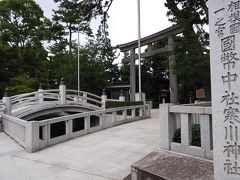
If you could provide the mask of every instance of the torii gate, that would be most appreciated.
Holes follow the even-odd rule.
[[[141,47],[147,45],[149,46],[147,47],[152,47],[152,43],[156,42],[163,39],[168,38],[168,43],[165,47],[157,49],[148,48],[151,50],[149,51],[141,54],[141,58],[144,58],[149,57],[162,52],[170,52],[174,51],[174,46],[175,42],[173,36],[182,33],[184,29],[179,25],[175,25],[168,28],[153,34],[140,39],[141,45]],[[115,46],[121,50],[121,52],[125,52],[130,51],[130,100],[135,102],[136,85],[135,64],[135,60],[139,59],[138,58],[135,54],[135,50],[138,46],[138,41],[136,40],[134,41],[123,44],[122,44]],[[169,56],[169,72],[170,88],[169,86],[170,92],[170,102],[174,104],[178,104],[178,98],[177,81],[177,77],[173,72],[172,67],[175,63],[175,57],[176,56],[173,55]]]

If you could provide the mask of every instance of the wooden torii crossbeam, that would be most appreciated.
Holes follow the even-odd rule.
[[[184,29],[179,25],[175,25],[161,31],[145,37],[140,39],[141,45],[141,47],[146,45],[151,46],[152,44],[153,43],[158,41],[164,39],[168,38],[168,43],[165,47],[157,49],[151,49],[147,52],[141,54],[141,58],[151,57],[152,56],[159,53],[166,52],[170,52],[174,51],[174,46],[175,42],[173,36],[182,33]],[[135,101],[136,86],[135,64],[135,60],[138,58],[135,54],[135,50],[138,46],[138,40],[137,40],[123,44],[117,45],[116,47],[120,49],[121,52],[125,52],[130,51],[130,99],[131,101]],[[176,104],[178,103],[178,99],[177,80],[177,76],[173,73],[172,68],[175,63],[175,56],[170,54],[169,59],[169,68],[170,88],[169,86],[170,92],[170,102]]]

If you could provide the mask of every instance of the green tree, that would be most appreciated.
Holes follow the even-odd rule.
[[[28,78],[30,77],[26,74],[20,74],[22,75],[18,75],[14,77],[10,78],[10,84],[9,84],[11,88],[11,93],[14,94],[18,94],[23,93],[36,91],[36,89],[37,89],[39,85],[38,83],[38,79],[36,78]]]
[[[43,73],[41,71],[45,70],[43,66],[47,56],[47,52],[43,46],[43,41],[51,39],[50,25],[51,27],[51,21],[45,17],[44,17],[42,9],[32,0],[2,0],[0,3],[0,54],[3,55],[0,60],[3,68],[0,71],[5,74],[5,78],[0,80],[5,86],[10,79],[8,78],[18,75],[22,75],[31,78],[40,78]],[[28,85],[31,86],[31,83]],[[30,89],[33,87],[29,87]]]
[[[169,10],[168,14],[171,21],[178,24],[182,25],[184,29],[182,36],[175,37],[177,43],[175,48],[176,62],[177,60],[175,71],[177,74],[180,82],[185,89],[194,91],[200,87],[204,87],[207,95],[207,99],[210,99],[210,75],[209,56],[209,52],[208,48],[209,44],[209,34],[205,30],[206,25],[208,25],[208,5],[207,0],[197,0],[199,1],[191,0],[167,0],[165,4]]]
[[[92,30],[90,26],[90,23],[92,19],[97,17],[98,16],[102,16],[102,21],[101,19],[102,26],[100,26],[99,31],[100,35],[103,31],[104,37],[105,38],[107,38],[107,33],[105,30],[107,26],[107,12],[112,2],[112,0],[95,0],[91,1],[85,0],[53,0],[57,3],[59,3],[58,9],[54,11],[53,20],[55,25],[57,26],[61,25],[63,26],[62,30],[62,34],[67,35],[68,37],[67,44],[69,48],[70,59],[72,59],[72,50],[73,46],[72,39],[72,33],[76,32],[79,29],[80,32],[89,35],[87,36],[92,36]]]
[[[100,94],[101,90],[107,85],[113,84],[119,79],[118,74],[119,74],[117,65],[113,65],[114,55],[113,51],[109,51],[107,55],[103,56],[102,45],[97,42],[97,41],[93,39],[89,39],[86,45],[81,47],[80,52],[80,78],[81,90],[90,92]],[[78,72],[77,63],[77,46],[75,43],[73,50],[73,60],[69,60],[68,54],[64,52],[60,53],[58,51],[60,46],[53,46],[57,49],[52,48],[52,52],[56,55],[51,59],[49,68],[51,84],[55,84],[53,82],[54,78],[59,80],[63,76],[68,87],[68,88],[77,89],[77,70]],[[54,51],[55,50],[59,53],[55,53]]]
[[[88,35],[89,36],[87,44],[80,47],[80,66],[81,90],[83,90],[97,93],[108,84],[114,84],[119,79],[118,74],[118,67],[113,64],[114,57],[114,52],[109,39],[108,40],[107,23],[108,14],[107,13],[112,2],[112,0],[99,0],[95,1],[81,0],[53,0],[59,4],[58,9],[54,11],[53,20],[53,28],[55,36],[55,44],[50,49],[50,51],[54,56],[51,61],[52,66],[54,67],[53,73],[50,73],[51,79],[58,79],[63,76],[69,88],[77,89],[77,45],[72,38],[72,33],[77,32],[78,28],[80,32]],[[93,35],[90,25],[91,20],[98,17],[101,18],[96,36]]]

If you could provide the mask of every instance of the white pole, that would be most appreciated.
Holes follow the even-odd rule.
[[[141,41],[140,43],[141,35],[141,31],[140,16],[140,0],[138,0],[138,52],[139,68],[139,96],[140,100],[139,98],[140,102],[142,99],[141,84]]]
[[[80,56],[79,58],[80,43],[79,33],[79,29],[80,23],[78,26],[78,91],[80,91],[80,58],[79,60]],[[79,93],[78,92],[78,94],[79,94]]]

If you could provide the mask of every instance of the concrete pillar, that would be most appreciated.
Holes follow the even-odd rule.
[[[48,125],[44,125],[42,128],[43,133],[42,131],[43,136],[43,140],[45,144],[46,145],[48,141],[48,140],[50,137],[49,133],[49,129]]]
[[[149,117],[151,117],[151,105],[149,103],[147,108],[145,108],[145,115]]]
[[[87,133],[89,131],[90,127],[90,116],[86,116],[85,118],[84,116],[84,129]]]
[[[125,101],[125,97],[122,89],[119,97],[120,102],[121,101]]]
[[[112,113],[112,119],[115,126],[115,122],[117,121],[117,112],[115,111],[113,112]]]
[[[72,128],[73,124],[72,123],[72,119],[71,118],[65,121],[66,135],[69,135],[70,138],[72,132]]]
[[[124,119],[127,119],[127,110],[125,110],[124,109],[123,114]]]
[[[144,93],[135,93],[135,101],[143,101],[142,94]]]
[[[106,104],[107,98],[106,91],[107,90],[103,89],[101,97],[102,107],[104,110],[106,108]]]
[[[173,69],[176,63],[175,58],[175,57],[173,54],[169,56],[169,74],[170,88],[169,86],[170,90],[170,103],[177,104],[178,104],[178,95],[177,80],[177,76],[174,74]],[[173,52],[174,50],[174,43],[175,45],[174,38],[171,36],[169,36],[168,39],[168,50],[169,52]]]
[[[130,101],[135,101],[136,85],[136,75],[135,70],[136,72],[135,67],[135,49],[131,49],[130,52]]]
[[[59,102],[60,100],[60,104],[66,104],[66,85],[64,85],[64,80],[62,77],[61,82],[59,88],[59,93],[60,97]]]
[[[3,100],[2,98],[3,102],[4,104],[5,102],[5,112],[4,113],[8,115],[11,115],[11,106],[12,106],[10,93],[8,89],[6,89],[4,95]]]
[[[163,104],[165,104],[165,98],[163,98],[162,101]]]
[[[28,123],[27,121],[26,136],[26,150],[29,152],[34,152],[38,150],[39,150],[40,146],[39,145],[39,122],[37,121],[29,121]]]
[[[143,116],[143,108],[139,108],[139,116]]]
[[[99,117],[99,122],[100,120],[99,125],[102,126],[104,129],[106,122],[106,120],[107,116],[106,118],[107,115],[103,113],[103,115],[102,113]]]
[[[160,148],[166,150],[170,150],[170,144],[172,141],[174,134],[174,133],[176,129],[176,121],[172,113],[169,113],[169,107],[174,104],[160,104],[159,107],[159,111],[160,129]]]
[[[136,111],[137,110],[133,109],[131,111],[132,118],[135,118],[136,116]]]

